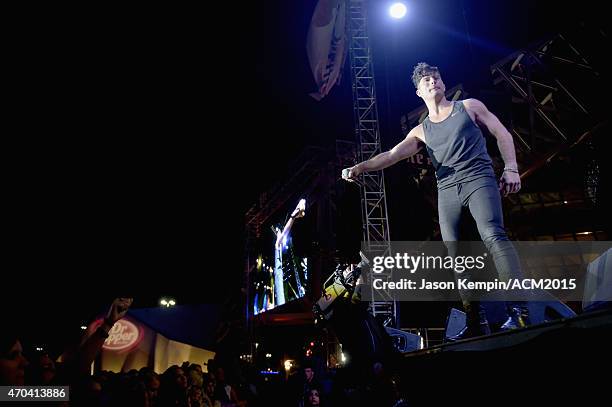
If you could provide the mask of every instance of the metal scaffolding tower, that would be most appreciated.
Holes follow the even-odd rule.
[[[585,56],[576,47],[566,35],[559,34],[553,38],[514,53],[494,64],[491,68],[495,86],[504,86],[512,96],[512,121],[510,129],[517,147],[517,159],[524,178],[548,162],[562,149],[588,140],[593,131],[601,126],[602,117],[597,110],[598,106],[588,104],[588,100],[595,100],[592,87],[583,84],[600,80],[600,74]]]
[[[349,20],[350,42],[349,53],[350,57],[352,84],[355,130],[358,147],[359,160],[363,161],[373,157],[381,152],[380,136],[376,98],[376,91],[373,66],[367,26],[367,2],[363,0],[349,0]],[[361,190],[363,233],[363,238],[368,248],[369,253],[379,256],[391,255],[390,237],[383,171],[363,173]],[[371,304],[371,310],[374,316],[383,320],[384,325],[393,326],[397,323],[397,309],[395,301],[388,297],[382,301],[374,300]],[[381,273],[378,278],[386,278]],[[376,299],[373,292],[371,298]]]
[[[607,37],[596,30],[587,31],[587,27],[568,27],[568,31],[515,52],[491,66],[494,83],[497,87],[503,87],[510,100],[511,117],[507,125],[514,139],[517,150],[517,159],[523,181],[546,168],[555,168],[557,177],[562,168],[561,164],[572,165],[571,172],[582,171],[583,183],[566,179],[560,189],[550,190],[548,185],[543,184],[545,189],[509,197],[507,225],[519,239],[596,240],[605,238],[602,225],[595,209],[598,203],[599,181],[599,164],[594,143],[605,134],[608,123],[607,113],[604,106],[599,103],[601,88],[587,84],[605,82],[606,70],[597,64],[597,52],[601,49],[606,49]]]

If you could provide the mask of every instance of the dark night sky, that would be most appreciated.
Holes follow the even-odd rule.
[[[26,316],[30,333],[45,342],[51,333],[74,327],[103,308],[117,294],[135,293],[136,306],[153,305],[161,295],[173,295],[181,302],[217,302],[238,297],[243,268],[243,222],[245,210],[256,201],[258,194],[283,178],[283,168],[308,144],[330,146],[336,138],[352,139],[352,110],[348,74],[327,100],[317,103],[306,94],[314,88],[305,53],[305,37],[315,1],[254,1],[236,17],[229,14],[232,10],[140,10],[101,16],[97,12],[82,10],[81,19],[71,19],[61,10],[53,10],[59,16],[50,22],[45,10],[28,14],[15,37],[24,43],[16,46],[16,93],[9,114],[15,146],[7,151],[17,163],[8,170],[11,193],[4,195],[14,209],[6,214],[16,226],[6,250],[16,258],[4,269],[2,286],[10,301],[4,310],[13,316]],[[516,49],[590,13],[585,7],[575,10],[559,2],[448,0],[413,2],[406,21],[388,21],[384,14],[384,1],[371,1],[371,25],[384,148],[399,142],[399,115],[420,106],[409,80],[412,66],[423,59],[439,66],[449,87],[461,81],[476,96],[481,86],[490,86],[489,65]],[[402,192],[395,192],[398,199],[391,209],[400,228],[410,217],[402,213]],[[397,189],[404,185],[391,174],[389,183]],[[472,52],[466,37],[468,30],[472,39]]]

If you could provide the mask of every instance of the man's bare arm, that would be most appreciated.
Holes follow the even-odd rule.
[[[469,99],[465,101],[468,106],[466,107],[474,112],[477,122],[485,126],[492,135],[496,138],[498,146],[506,167],[507,168],[517,169],[515,150],[513,140],[511,135],[505,127],[493,113],[491,113],[483,103],[475,99]]]
[[[422,147],[420,140],[423,136],[422,126],[420,125],[412,129],[408,134],[405,139],[390,150],[382,153],[366,161],[364,161],[350,168],[344,170],[342,175],[345,180],[353,180],[360,174],[365,172],[382,170],[417,153]]]
[[[514,144],[512,136],[505,127],[494,114],[490,112],[484,104],[476,99],[468,99],[463,102],[467,109],[473,112],[478,123],[486,127],[491,134],[496,138],[498,147],[505,165],[504,171],[501,182],[503,183],[502,187],[505,194],[518,192],[521,186],[519,177]]]

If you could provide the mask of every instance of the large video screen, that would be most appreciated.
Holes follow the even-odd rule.
[[[309,277],[308,250],[310,217],[306,213],[306,202],[302,199],[295,208],[291,208],[270,224],[268,228],[264,228],[258,244],[258,255],[251,276],[251,281],[253,292],[253,314],[256,315],[305,296],[309,289]]]

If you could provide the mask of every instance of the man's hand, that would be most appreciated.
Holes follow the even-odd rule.
[[[361,173],[361,169],[360,171],[359,165],[355,165],[355,166],[348,168],[343,169],[342,174],[342,179],[349,182],[355,182],[357,179],[358,175],[362,174]]]
[[[133,298],[116,298],[111,305],[105,319],[105,323],[106,322],[114,324],[125,316],[127,312],[133,301]]]
[[[519,191],[521,187],[521,183],[519,174],[515,172],[504,171],[501,178],[499,182],[499,189],[503,192],[504,196],[506,196],[511,193],[515,193]]]

